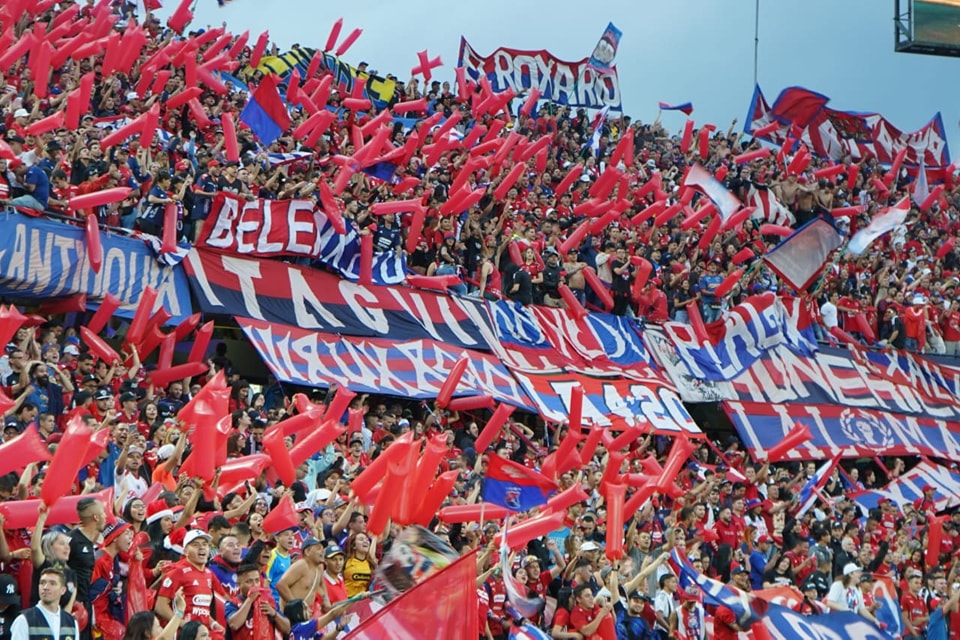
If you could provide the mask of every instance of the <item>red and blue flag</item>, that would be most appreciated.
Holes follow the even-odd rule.
[[[272,73],[263,78],[262,82],[253,93],[240,115],[240,120],[248,126],[262,144],[269,146],[290,126],[290,118],[277,87],[277,78]]]
[[[680,111],[689,116],[693,111],[693,106],[691,102],[687,102],[677,105],[673,105],[660,101],[659,104],[659,109],[662,111]]]
[[[557,490],[555,484],[539,473],[495,454],[490,454],[487,472],[483,482],[482,495],[484,501],[501,506],[515,512],[526,511],[546,504],[549,496]]]

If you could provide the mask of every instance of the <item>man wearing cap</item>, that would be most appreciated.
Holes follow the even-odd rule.
[[[775,566],[779,555],[779,550],[774,549],[773,554],[769,554],[774,540],[767,534],[762,534],[757,539],[757,544],[749,556],[750,578],[752,588],[758,590],[763,587],[763,575],[767,568],[768,564]]]
[[[205,219],[209,216],[212,208],[213,199],[219,189],[220,171],[220,163],[215,159],[210,159],[206,165],[206,171],[200,174],[194,182],[192,188],[194,199],[194,205],[191,211],[190,216],[194,224],[194,243],[198,239]]]
[[[276,585],[276,590],[281,598],[281,607],[294,600],[303,600],[309,609],[317,613],[322,613],[324,605],[329,609],[330,601],[325,601],[326,594],[324,589],[323,572],[324,546],[317,538],[309,537],[302,542],[302,557],[291,565],[284,573]]]
[[[681,604],[677,612],[678,621],[677,636],[682,640],[705,640],[706,635],[705,611],[701,601],[700,589],[695,585],[691,585],[679,592]]]
[[[20,608],[21,598],[16,580],[10,574],[0,574],[0,639],[9,640],[10,636],[10,628],[13,621],[20,613]]]
[[[8,162],[9,167],[13,172],[24,194],[9,200],[3,200],[3,204],[40,211],[46,210],[50,192],[50,186],[49,179],[42,169],[36,165],[28,166],[21,160],[15,159]]]
[[[93,602],[95,629],[105,640],[119,640],[123,638],[128,614],[127,607],[128,584],[127,577],[127,562],[121,563],[121,553],[125,558],[132,545],[134,533],[131,525],[121,519],[104,529],[100,555],[95,562],[90,587],[90,596]],[[138,548],[134,553],[134,557],[129,558],[129,562],[142,562],[142,555]]]
[[[259,608],[259,613],[266,617],[273,630],[267,633],[272,637],[277,631],[284,637],[291,631],[291,622],[278,611],[268,589],[262,586],[259,569],[256,564],[243,564],[237,571],[239,591],[239,597],[235,600],[228,600],[225,606],[225,615],[231,640],[253,640],[262,636],[254,636],[254,607]]]
[[[929,484],[924,484],[921,489],[922,493],[921,497],[916,499],[913,503],[914,508],[920,513],[926,516],[930,513],[934,513],[935,515],[936,509],[935,499],[936,488]]]
[[[209,556],[209,548],[210,536],[201,530],[190,530],[185,535],[183,541],[183,558],[174,564],[166,574],[159,589],[154,611],[160,618],[168,621],[178,614],[183,616],[185,621],[198,621],[212,631],[211,635],[222,636],[224,629],[214,618],[215,594],[224,595],[219,582],[214,575],[206,566]],[[172,606],[174,595],[181,588],[187,603],[187,612],[175,612]]]
[[[331,604],[348,599],[344,580],[342,573],[345,563],[345,554],[339,545],[334,542],[330,542],[326,547],[324,551],[325,568],[323,574],[326,596],[326,602]]]
[[[652,640],[653,636],[649,626],[643,616],[646,605],[646,600],[640,591],[635,590],[628,593],[627,606],[623,605],[618,597],[615,601],[614,606],[617,640]]]

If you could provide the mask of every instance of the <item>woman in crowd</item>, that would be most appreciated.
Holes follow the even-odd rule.
[[[354,533],[348,538],[344,549],[346,558],[343,573],[348,597],[352,597],[367,590],[378,563],[376,556],[376,537],[371,538],[365,533]]]

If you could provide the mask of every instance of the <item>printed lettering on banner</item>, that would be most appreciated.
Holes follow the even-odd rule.
[[[633,427],[648,427],[655,433],[675,435],[682,432],[692,435],[701,435],[700,430],[689,415],[675,392],[669,387],[656,380],[644,382],[619,378],[606,379],[572,373],[534,374],[513,370],[514,375],[527,395],[531,398],[540,414],[547,420],[557,422],[568,421],[570,399],[573,387],[581,387],[584,392],[582,415],[585,423],[590,422],[598,426],[622,429]]]
[[[463,66],[469,77],[476,81],[482,75],[487,77],[494,92],[500,92],[511,89],[520,95],[534,88],[540,91],[542,99],[574,107],[583,107],[597,109],[608,107],[615,111],[621,111],[621,97],[618,78],[615,68],[608,72],[602,72],[589,66],[589,58],[574,62],[562,61],[546,51],[525,51],[500,47],[489,56],[480,56],[462,37],[458,65]]]
[[[274,375],[283,382],[324,387],[336,382],[356,391],[424,399],[436,398],[455,363],[466,353],[471,357],[455,396],[488,395],[499,401],[533,410],[533,405],[510,372],[490,354],[466,351],[433,340],[421,339],[407,341],[342,336],[313,331],[271,322],[265,322],[237,317],[237,321]]]
[[[246,258],[193,249],[187,256],[184,266],[201,307],[205,312],[227,314],[310,329],[355,336],[384,337],[400,340],[427,338],[465,348],[487,350],[492,335],[482,301],[396,286],[361,285],[323,271],[275,261]]]
[[[159,292],[155,308],[165,307],[173,317],[172,322],[181,321],[192,313],[188,283],[182,266],[161,265],[154,253],[143,241],[111,233],[101,233],[103,256],[99,274],[92,269],[86,251],[85,229],[51,220],[26,216],[15,212],[0,213],[5,224],[5,231],[0,238],[0,286],[0,294],[23,298],[46,299],[69,296],[84,293],[92,303],[110,292],[123,303],[117,314],[126,318],[132,317],[145,289],[151,287]]]

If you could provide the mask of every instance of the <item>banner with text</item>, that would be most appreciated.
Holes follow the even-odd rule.
[[[624,430],[633,427],[649,428],[654,433],[669,435],[684,433],[693,436],[703,435],[687,412],[674,390],[659,380],[640,381],[617,378],[606,379],[569,373],[539,374],[512,370],[513,374],[536,406],[539,413],[546,420],[558,423],[568,421],[571,392],[574,387],[581,387],[584,393],[582,415],[583,423]]]
[[[273,323],[237,317],[237,321],[274,375],[283,382],[313,386],[326,387],[335,382],[356,392],[375,393],[419,399],[432,399],[436,397],[457,360],[469,354],[470,362],[453,396],[489,395],[499,401],[532,411],[536,410],[506,368],[492,355],[445,345],[435,340],[421,339],[405,341],[341,336]]]
[[[398,286],[364,286],[319,270],[275,261],[244,258],[194,249],[184,262],[191,286],[204,313],[233,315],[295,326],[304,329],[356,336],[379,337],[401,340],[428,338],[462,348],[489,350],[487,312],[482,301]]]
[[[83,227],[43,218],[36,218],[7,210],[0,213],[5,232],[0,237],[0,295],[26,299],[45,300],[85,293],[92,306],[110,292],[124,304],[116,313],[121,317],[132,317],[145,289],[150,286],[158,291],[155,309],[163,307],[173,316],[170,322],[180,322],[192,314],[189,285],[182,266],[171,267],[161,264],[154,253],[142,240],[101,231],[102,265],[98,274],[89,263],[85,231]]]
[[[808,314],[804,313],[801,302],[795,298],[780,298],[771,293],[750,297],[724,314],[722,320],[707,326],[708,341],[700,341],[688,323],[668,322],[663,325],[664,330],[674,344],[683,364],[693,378],[709,380],[730,380],[748,368],[771,348],[782,345],[799,354],[811,355],[818,349]]]
[[[337,233],[325,214],[312,202],[304,200],[275,201],[258,199],[249,201],[221,193],[214,198],[211,213],[204,223],[197,243],[199,247],[236,255],[266,258],[282,256],[310,258],[336,271],[347,279],[358,280],[360,271],[360,236],[350,225],[345,234]],[[394,251],[374,253],[372,274],[374,282],[381,284],[395,284],[405,279],[403,257]]]
[[[546,50],[526,51],[500,47],[488,56],[481,56],[468,44],[465,38],[461,38],[458,65],[464,67],[468,76],[477,82],[482,75],[488,79],[493,90],[499,92],[511,89],[519,95],[527,93],[534,88],[540,91],[541,99],[573,107],[582,107],[596,109],[608,108],[615,111],[622,111],[619,83],[615,66],[610,72],[599,71],[589,65],[589,57],[573,62],[559,60]]]
[[[798,421],[809,428],[812,439],[786,454],[788,460],[826,459],[839,456],[848,458],[881,455],[924,455],[960,460],[960,421],[939,419],[926,415],[905,415],[852,406],[815,404],[724,401],[724,408],[746,447],[756,455],[778,445]]]

